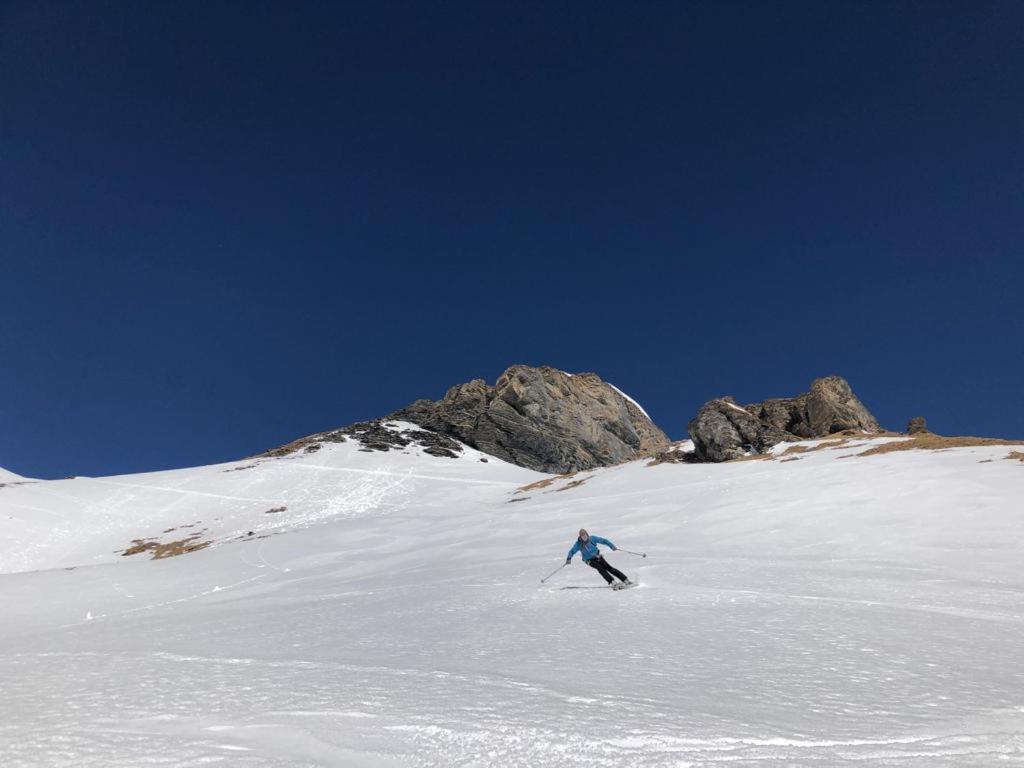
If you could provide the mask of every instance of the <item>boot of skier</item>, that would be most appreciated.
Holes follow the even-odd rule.
[[[614,551],[616,547],[612,542],[602,537],[589,535],[585,529],[580,529],[577,539],[567,554],[566,565],[570,563],[575,553],[579,551],[584,562],[599,572],[609,586],[613,586],[613,577],[617,578],[625,585],[633,584],[627,576],[609,564],[601,554],[597,545],[602,544]]]

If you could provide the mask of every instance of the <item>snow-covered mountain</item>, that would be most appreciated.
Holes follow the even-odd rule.
[[[771,458],[712,465],[639,461],[569,476],[544,475],[465,448],[454,458],[432,455],[415,443],[381,452],[351,441],[223,465],[131,476],[6,483],[0,489],[0,586],[4,618],[0,634],[0,754],[4,768],[184,766],[674,766],[989,766],[1024,762],[1024,465],[1008,445],[861,454],[898,437],[781,444]],[[581,526],[647,558],[611,551],[607,559],[641,581],[638,589],[614,592],[577,559],[542,585],[540,579],[559,567]]]

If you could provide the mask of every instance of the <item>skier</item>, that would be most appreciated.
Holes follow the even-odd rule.
[[[569,551],[566,560],[566,566],[570,563],[575,553],[579,551],[584,562],[599,572],[609,586],[613,586],[613,576],[618,578],[622,582],[622,586],[630,586],[632,583],[627,576],[609,564],[600,553],[597,544],[602,544],[613,550],[618,549],[612,542],[604,538],[596,536],[590,536],[585,529],[580,529],[577,540]],[[622,588],[618,584],[612,588]]]

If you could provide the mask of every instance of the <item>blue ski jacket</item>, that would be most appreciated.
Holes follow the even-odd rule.
[[[617,549],[615,545],[610,541],[601,537],[591,535],[586,543],[578,539],[577,540],[567,554],[567,562],[571,560],[575,553],[579,551],[584,562],[587,562],[600,554],[597,544],[602,544],[613,550]]]

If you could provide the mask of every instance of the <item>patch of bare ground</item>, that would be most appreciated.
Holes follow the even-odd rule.
[[[763,454],[754,454],[750,454],[730,460],[724,463],[733,463],[751,461],[764,460],[768,461],[775,460],[775,456],[769,453]]]
[[[876,446],[857,454],[859,456],[868,456],[908,450],[927,450],[936,451],[954,448],[995,446],[1008,445],[1024,445],[1024,441],[1018,441],[990,438],[967,436],[948,437],[929,433],[922,433],[907,437],[903,440],[890,442]]]
[[[646,465],[648,468],[665,464],[694,463],[702,463],[698,457],[695,450],[691,449],[687,451],[682,450],[684,441],[678,441],[671,444],[667,450],[656,452],[649,456],[650,460]]]
[[[1024,452],[1020,451],[1012,451],[1004,458],[1011,460],[1016,460],[1024,462]]]
[[[670,450],[653,455],[652,459],[644,466],[653,467],[665,464],[678,464],[683,463],[687,464],[694,463],[702,463],[697,456],[695,451],[684,452],[676,450]]]
[[[555,489],[556,492],[560,492],[568,490],[573,488],[578,487],[590,479],[589,477],[576,480],[572,481],[568,483],[564,486],[560,488]]]
[[[815,449],[807,446],[795,445],[788,448],[782,452],[781,456],[789,456],[793,454],[800,454],[809,452]]]
[[[549,477],[521,487],[517,489],[516,493],[525,492],[529,492],[534,490],[538,490],[546,488],[561,479],[571,479],[576,474],[574,473]]]
[[[790,457],[781,459],[781,462],[788,462],[801,460],[799,456],[792,456]]]
[[[307,453],[320,449],[311,447],[318,444],[323,437],[322,433],[298,439],[279,447],[267,451],[253,458],[267,457],[278,458],[286,456],[296,452],[301,449],[305,449]],[[331,442],[346,442],[345,437],[339,435]]]
[[[794,454],[805,454],[810,453],[811,449],[806,445],[792,445],[782,452],[782,456],[791,456]]]
[[[200,550],[209,546],[211,542],[201,540],[203,533],[199,532],[180,540],[169,542],[160,542],[154,539],[136,539],[132,541],[132,546],[118,553],[125,557],[151,551],[153,560],[172,557]]]
[[[819,439],[818,443],[810,446],[804,445],[792,445],[779,455],[786,456],[824,450],[836,450],[859,447],[860,443],[854,441],[872,439],[880,437],[906,437],[903,434],[889,431],[881,431],[873,433],[867,433],[856,430],[844,430]]]
[[[265,514],[275,514],[283,512],[287,510],[287,506],[283,506],[272,508],[266,511]]]
[[[814,446],[794,445],[786,449],[781,455],[786,456],[794,454],[802,454],[827,449],[837,449],[845,446],[849,442],[847,438],[837,440],[831,439],[822,441]]]

